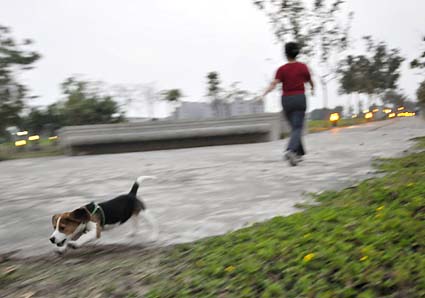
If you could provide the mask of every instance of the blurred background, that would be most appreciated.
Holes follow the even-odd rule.
[[[425,0],[213,0],[127,0],[0,0],[0,297],[380,297],[425,297],[424,257],[425,142],[424,138],[425,94]],[[160,224],[160,239],[154,243],[146,243],[146,225],[137,239],[124,239],[128,224],[102,238],[99,245],[69,253],[62,258],[53,257],[49,236],[52,231],[51,216],[94,201],[101,202],[128,190],[138,175],[156,175],[158,179],[143,186],[142,195]],[[285,42],[296,41],[302,46],[300,60],[308,65],[317,88],[313,95],[307,88],[308,106],[305,130],[308,155],[297,168],[289,167],[281,161],[290,129],[281,114],[280,89],[264,98],[260,96],[274,78],[276,70],[286,62],[283,52]],[[379,177],[358,182],[378,174],[372,164],[379,165]],[[311,192],[320,204],[311,205]]]
[[[256,1],[182,1],[131,1],[124,5],[117,1],[75,1],[71,2],[47,0],[25,2],[25,10],[22,1],[1,1],[0,8],[2,27],[0,38],[4,62],[1,66],[4,77],[2,81],[2,102],[1,141],[9,141],[19,131],[28,131],[28,136],[41,134],[45,140],[56,141],[56,129],[69,125],[149,121],[153,119],[197,119],[222,118],[257,113],[280,111],[279,89],[262,103],[255,100],[273,78],[277,68],[285,62],[282,53],[283,43],[296,39],[304,45],[303,55],[299,58],[308,64],[318,86],[316,93],[309,100],[309,119],[314,120],[327,119],[331,113],[338,112],[341,118],[364,118],[364,114],[380,108],[393,112],[403,106],[410,114],[418,111],[417,101],[419,86],[423,79],[424,21],[420,13],[425,7],[424,3],[412,0],[402,2],[381,0],[371,3],[365,0],[344,3],[340,1],[305,1],[302,11],[295,10],[303,1],[289,1],[283,9],[280,2]]]

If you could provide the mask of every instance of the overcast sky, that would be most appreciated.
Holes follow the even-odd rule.
[[[11,27],[16,38],[32,38],[35,42],[34,48],[43,55],[43,59],[38,62],[35,69],[23,76],[34,94],[40,96],[32,105],[44,105],[57,101],[60,97],[59,84],[67,77],[74,74],[81,74],[87,79],[104,81],[110,84],[133,84],[154,82],[158,89],[182,88],[187,100],[203,100],[206,92],[206,72],[218,71],[225,87],[238,80],[241,87],[254,92],[264,89],[279,65],[284,63],[281,51],[282,46],[276,42],[267,19],[249,0],[120,0],[0,0],[0,24]],[[409,60],[419,55],[421,35],[425,35],[425,0],[349,0],[347,7],[355,13],[352,34],[357,41],[364,35],[371,35],[380,40],[384,40],[392,47],[398,47]],[[409,69],[405,62],[400,86],[412,99],[421,78]],[[330,106],[346,105],[348,98],[336,94],[336,84],[330,84]],[[279,95],[275,94],[267,98],[267,110],[279,110]],[[310,98],[310,109],[322,106],[320,89],[315,98]],[[164,116],[167,110],[158,105],[155,116]],[[144,111],[138,110],[130,114],[144,116]]]

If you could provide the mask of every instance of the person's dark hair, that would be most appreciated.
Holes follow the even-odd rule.
[[[299,53],[300,52],[300,48],[298,44],[298,43],[293,42],[289,42],[285,44],[285,54],[287,58],[291,59],[295,59]]]

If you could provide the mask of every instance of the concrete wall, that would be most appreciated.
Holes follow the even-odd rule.
[[[204,146],[274,141],[279,139],[281,135],[282,124],[280,114],[263,114],[235,117],[224,119],[213,119],[198,121],[157,121],[146,123],[134,123],[76,126],[64,127],[59,133],[61,147],[70,155],[81,154],[109,153],[168,149]]]

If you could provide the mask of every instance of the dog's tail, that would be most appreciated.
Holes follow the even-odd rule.
[[[137,178],[130,191],[129,194],[136,195],[139,187],[144,180],[151,179],[156,179],[156,177],[154,176],[141,176]]]

